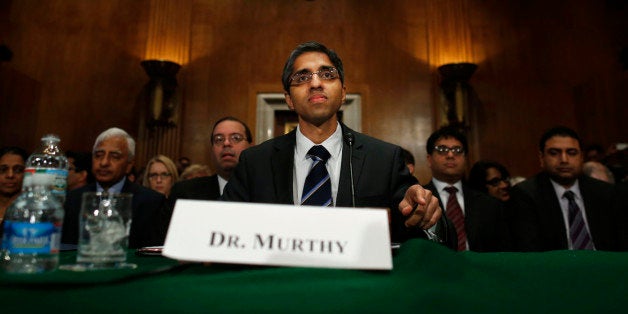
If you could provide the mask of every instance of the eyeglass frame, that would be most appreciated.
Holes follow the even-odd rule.
[[[437,145],[434,147],[434,151],[440,155],[445,156],[451,151],[453,155],[458,156],[462,155],[466,153],[464,147],[460,146],[455,146],[451,147],[444,145]]]
[[[225,136],[221,134],[217,134],[212,136],[211,141],[212,145],[219,146],[224,146],[227,137],[232,144],[237,144],[245,140],[247,140],[246,136],[243,135],[239,133],[234,133],[227,136]]]
[[[318,76],[320,80],[331,81],[340,77],[339,71],[334,67],[324,67],[319,70],[315,72],[305,71],[297,72],[290,76],[289,81],[291,86],[297,86],[309,83],[312,81],[314,74]],[[332,74],[332,77],[326,77],[320,75],[326,72]],[[305,78],[305,81],[293,82],[298,78]]]

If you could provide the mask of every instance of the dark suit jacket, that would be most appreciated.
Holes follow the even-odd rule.
[[[158,219],[159,223],[158,236],[160,243],[164,243],[172,214],[177,200],[182,199],[207,200],[217,200],[220,196],[220,189],[217,175],[206,177],[200,177],[182,181],[175,183],[172,188],[168,199],[160,211]]]
[[[173,203],[178,199],[212,200],[217,200],[220,196],[220,190],[217,175],[206,177],[202,177],[194,178],[175,183],[171,190],[169,201]]]
[[[465,230],[470,251],[487,252],[504,251],[509,249],[509,234],[504,213],[504,206],[499,200],[481,192],[471,189],[463,182],[464,210],[465,216],[464,218]],[[457,234],[453,223],[449,223],[447,231],[447,239],[449,247],[457,247]],[[431,191],[439,200],[440,206],[444,209],[442,197],[441,197],[432,181],[424,186]]]
[[[409,172],[403,161],[400,147],[376,139],[356,132],[342,125],[343,135],[349,132],[354,135],[354,144],[351,148],[347,141],[343,141],[342,159],[337,198],[335,205],[341,207],[352,207],[352,198],[350,172],[350,155],[353,170],[355,193],[355,207],[369,207],[390,208],[393,223],[391,230],[393,241],[400,241],[400,231],[404,231],[403,220],[397,206],[403,198],[408,187],[419,182]],[[296,143],[296,130],[247,149],[241,153],[239,163],[224,190],[223,199],[231,201],[288,204],[293,204],[293,182],[294,150]]]
[[[162,194],[127,180],[120,192],[133,194],[132,207],[132,220],[129,238],[129,248],[135,248],[160,244],[156,228],[157,224],[157,215],[159,210],[163,205],[165,198]],[[65,203],[65,212],[64,221],[62,229],[62,243],[67,244],[77,244],[79,232],[79,218],[83,192],[96,192],[96,184],[92,183],[80,188],[70,191],[67,195]]]
[[[554,189],[547,174],[541,173],[515,186],[511,189],[510,213],[513,215],[509,218],[512,232],[514,248],[520,251],[540,251],[568,249],[565,223],[560,205]],[[624,219],[618,219],[623,215],[620,210],[626,211],[626,206],[620,198],[625,197],[617,193],[613,185],[594,179],[582,175],[578,180],[590,232],[596,249],[601,250],[626,250],[626,244],[620,233],[627,227]]]

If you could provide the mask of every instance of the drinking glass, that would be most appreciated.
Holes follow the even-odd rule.
[[[128,246],[128,239],[132,218],[132,194],[123,193],[87,192],[83,194],[80,215],[79,239],[78,243],[77,264],[60,268],[77,271],[86,270],[120,268],[135,268],[136,265],[126,263],[126,253]]]

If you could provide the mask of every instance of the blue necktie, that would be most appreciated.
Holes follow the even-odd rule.
[[[325,165],[331,154],[321,145],[314,146],[308,151],[307,156],[312,159],[312,165],[305,181],[301,202],[301,205],[328,206],[332,206],[331,185],[330,177]]]
[[[583,217],[583,213],[575,201],[574,192],[570,191],[566,191],[563,196],[568,199],[568,209],[569,231],[571,243],[574,250],[594,250],[594,246],[592,241],[586,224]]]

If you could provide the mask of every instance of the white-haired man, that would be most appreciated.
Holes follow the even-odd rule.
[[[118,128],[110,128],[99,135],[94,143],[92,158],[92,172],[97,182],[72,191],[67,194],[65,205],[65,214],[62,235],[62,244],[77,244],[78,240],[79,223],[78,223],[81,204],[81,197],[84,192],[106,191],[112,193],[120,192],[133,194],[132,209],[132,221],[129,239],[129,248],[135,248],[160,244],[155,230],[157,213],[165,200],[162,194],[141,186],[126,179],[126,175],[134,165],[135,142],[131,136],[123,130]]]

